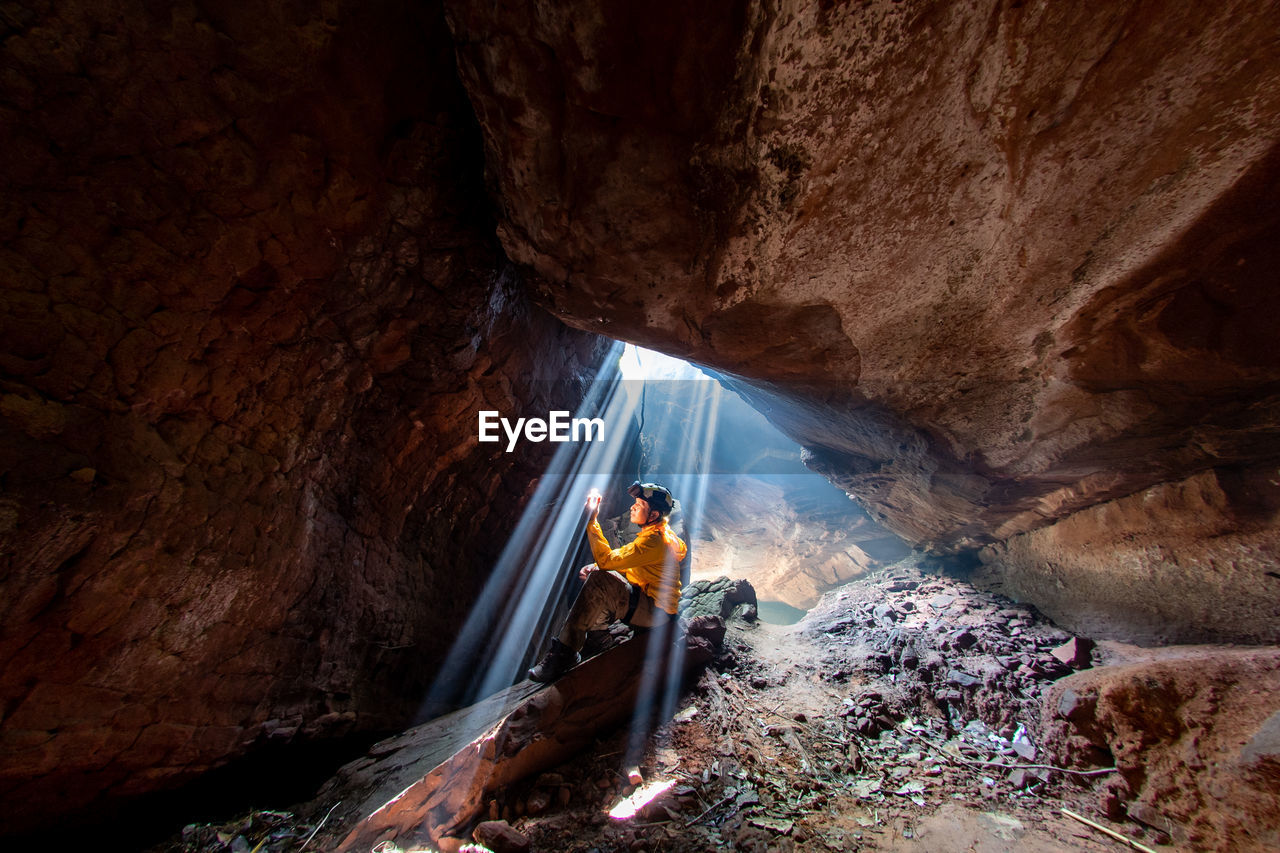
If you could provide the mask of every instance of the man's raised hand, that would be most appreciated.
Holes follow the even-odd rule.
[[[580,580],[585,581],[590,574],[598,570],[598,566],[593,563],[583,566],[578,573]]]

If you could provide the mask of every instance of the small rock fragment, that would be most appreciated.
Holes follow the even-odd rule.
[[[1241,750],[1240,757],[1242,763],[1248,766],[1270,765],[1280,767],[1280,710],[1267,718]]]
[[[1091,652],[1094,645],[1093,641],[1085,638],[1073,637],[1065,643],[1052,650],[1051,654],[1058,660],[1076,669],[1091,667]]]
[[[528,838],[504,821],[485,821],[476,827],[473,834],[475,840],[496,853],[526,853],[530,848],[530,842]]]
[[[542,814],[550,806],[551,800],[551,793],[545,789],[536,789],[529,794],[526,805],[526,811],[528,815],[535,816]]]
[[[874,609],[873,614],[877,620],[897,622],[900,617],[894,608],[886,604],[881,604]]]
[[[699,710],[698,706],[694,705],[691,705],[675,715],[672,721],[678,723],[688,721],[698,714]]]
[[[752,825],[763,829],[767,829],[784,836],[789,835],[792,831],[794,824],[792,820],[767,817],[754,817],[749,821]]]
[[[1082,696],[1070,688],[1065,688],[1059,699],[1057,709],[1059,716],[1072,722],[1080,722],[1090,716],[1096,706],[1096,697],[1090,696]]]
[[[1037,780],[1032,776],[1030,772],[1024,769],[1017,769],[1010,772],[1008,779],[1009,783],[1016,789],[1023,789],[1034,783]]]
[[[1014,751],[1023,759],[1029,761],[1034,761],[1036,757],[1037,751],[1027,735],[1023,726],[1019,725],[1011,741],[1011,745]]]
[[[1157,830],[1168,832],[1172,830],[1173,826],[1169,819],[1160,814],[1156,809],[1144,803],[1134,802],[1126,806],[1128,818]]]
[[[1020,768],[1011,772],[1008,778],[1009,783],[1014,787],[1018,789],[1022,789],[1041,782],[1047,781],[1048,777],[1048,771],[1041,769],[1024,769]]]

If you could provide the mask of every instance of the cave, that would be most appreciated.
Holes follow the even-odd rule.
[[[264,809],[304,800],[347,759],[478,696],[450,690],[449,673],[481,664],[455,650],[530,512],[562,505],[540,500],[571,442],[482,440],[484,418],[580,414],[616,375],[623,344],[687,367],[718,388],[723,435],[715,499],[689,500],[698,583],[724,575],[757,585],[759,614],[807,627],[809,661],[884,629],[883,678],[905,678],[906,628],[932,610],[897,598],[917,591],[1004,623],[1001,644],[1032,635],[1076,644],[1061,664],[992,653],[1036,677],[1037,740],[1097,805],[1089,819],[1187,850],[1280,847],[1280,295],[1280,17],[1266,0],[1213,4],[897,0],[671,3],[421,0],[32,2],[0,8],[0,270],[0,837],[29,843],[70,827],[99,834],[144,821],[161,835],[250,806],[253,779],[280,795]],[[641,417],[629,411],[602,486],[694,471],[665,457],[692,426],[678,394],[647,380]],[[827,846],[905,843],[969,819],[952,805]],[[708,670],[698,701],[725,708],[780,680]],[[742,849],[817,844],[814,826],[757,815]],[[920,720],[888,711],[848,716],[908,737]],[[838,785],[868,796],[872,740]],[[940,651],[964,651],[978,622],[954,625]],[[833,690],[852,690],[836,663],[809,674]],[[769,742],[790,743],[812,729],[799,719]],[[1124,778],[1085,777],[1110,759]],[[978,688],[957,675],[947,695]],[[543,649],[521,646],[518,670]],[[655,445],[659,423],[680,435]]]

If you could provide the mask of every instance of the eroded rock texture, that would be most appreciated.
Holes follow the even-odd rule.
[[[1280,573],[1275,555],[1280,554],[1280,529],[1274,521],[1280,502],[1273,468],[1247,475],[1227,470],[1205,471],[1181,481],[1159,484],[1136,494],[1090,507],[1049,525],[983,549],[983,564],[971,579],[1022,600],[1031,601],[1056,620],[1092,636],[1121,636],[1145,644],[1187,642],[1204,637],[1204,626],[1217,626],[1215,634],[1240,643],[1273,642],[1280,618]]]
[[[743,475],[714,481],[694,549],[693,577],[697,579],[727,575],[749,578],[763,600],[781,602],[803,610],[814,606],[823,592],[908,554],[906,546],[869,519],[844,496],[817,477],[789,476],[765,477]],[[874,553],[891,555],[889,560],[880,560],[862,548],[868,538],[884,548]]]
[[[808,450],[809,465],[861,498],[871,515],[914,544],[940,551],[983,547],[994,578],[1085,622],[1106,589],[1106,619],[1129,620],[1132,635],[1163,619],[1179,638],[1280,639],[1275,615],[1255,600],[1274,580],[1280,350],[1275,345],[1280,103],[1275,4],[910,2],[480,3],[275,4],[32,3],[0,11],[0,276],[0,747],[5,829],[180,781],[264,741],[392,725],[410,713],[538,469],[538,454],[503,455],[473,442],[475,411],[569,408],[575,393],[528,377],[579,377],[600,357],[599,343],[528,307],[505,255],[535,272],[534,299],[579,330],[600,331],[711,365]],[[1132,582],[1088,584],[1114,568],[1081,545],[1104,527]],[[1193,607],[1138,607],[1135,596],[1172,602],[1191,589],[1204,598]]]
[[[438,6],[409,2],[250,6],[236,2],[153,5],[123,1],[6,8],[2,18],[3,191],[0,195],[2,390],[0,394],[0,800],[6,832],[29,828],[52,815],[181,782],[260,743],[398,726],[412,714],[516,512],[540,461],[538,453],[504,455],[474,441],[476,410],[572,408],[570,389],[528,378],[584,376],[601,354],[597,341],[530,309],[506,272],[484,201],[479,135],[454,70],[452,47]]]
[[[1211,647],[1172,647],[1146,660],[1129,660],[1075,674],[1056,683],[1046,694],[1044,704],[1044,739],[1054,761],[1077,767],[1114,766],[1119,773],[1108,777],[1100,793],[1100,810],[1112,818],[1127,817],[1167,834],[1176,846],[1187,849],[1273,850],[1280,841],[1280,817],[1275,806],[1280,749],[1276,736],[1280,710],[1280,658],[1275,649],[1227,649]]]
[[[1280,356],[1269,321],[1280,308],[1274,273],[1280,221],[1280,70],[1274,57],[1275,6],[1261,0],[1213,6],[1166,2],[1092,4],[872,2],[633,4],[620,2],[445,4],[503,204],[498,232],[509,255],[538,272],[537,299],[571,324],[685,356],[741,379],[742,391],[811,452],[810,465],[859,497],[875,517],[913,543],[944,552],[1000,542],[1098,504],[1215,468],[1230,478],[1277,463]],[[1225,597],[1206,610],[1175,616],[1200,637],[1231,637],[1238,591],[1210,585]],[[1160,594],[1165,568],[1144,557],[1151,593]],[[1183,515],[1153,518],[1153,530],[1177,529]],[[1280,639],[1275,621],[1256,637]]]

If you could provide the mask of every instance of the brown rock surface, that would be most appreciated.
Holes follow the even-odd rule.
[[[1280,362],[1268,321],[1280,308],[1273,274],[1280,212],[1280,67],[1274,60],[1275,8],[1262,0],[1224,7],[1165,2],[1106,4],[886,3],[698,4],[695,8],[586,2],[549,7],[447,3],[465,84],[477,111],[504,206],[498,231],[507,253],[539,274],[537,298],[570,324],[679,354],[736,376],[773,421],[811,450],[810,465],[859,497],[873,516],[910,541],[945,551],[1001,541],[1097,504],[1220,465],[1255,469],[1276,462]],[[1158,588],[1167,568],[1146,560]],[[1225,589],[1224,612],[1241,602]]]
[[[972,579],[1012,597],[1032,601],[1057,622],[1081,633],[1149,644],[1200,642],[1212,639],[1248,643],[1275,642],[1280,633],[1280,570],[1280,531],[1275,520],[1280,504],[1280,486],[1272,473],[1221,469],[1206,471],[1182,481],[1161,484],[1134,495],[1094,506],[1043,528],[1013,537],[983,550],[984,563]]]
[[[123,2],[32,5],[3,12],[0,223],[0,476],[0,824],[16,832],[57,814],[182,782],[259,744],[387,728],[410,718],[487,568],[540,460],[535,452],[510,457],[474,443],[475,410],[572,406],[572,395],[524,377],[584,374],[599,356],[598,343],[527,307],[506,272],[482,203],[478,136],[453,70],[452,50],[440,11],[417,3],[258,9],[227,3],[149,6]]]
[[[1280,806],[1273,753],[1258,745],[1267,741],[1274,724],[1269,722],[1280,707],[1280,651],[1274,648],[1247,650],[1206,647],[1171,647],[1156,654],[1112,645],[1107,649],[1118,664],[1078,673],[1055,683],[1046,694],[1044,712],[1046,744],[1057,760],[1084,767],[1113,762],[1120,775],[1109,788],[1124,801],[1129,817],[1167,833],[1179,847],[1197,849],[1274,850],[1280,843]],[[1069,691],[1084,700],[1067,704],[1087,710],[1064,720],[1062,696]]]
[[[570,324],[687,356],[721,371],[808,451],[809,465],[858,495],[873,517],[914,543],[945,552],[988,545],[986,573],[1077,627],[1145,639],[1280,640],[1273,600],[1280,350],[1273,346],[1280,187],[1280,69],[1274,59],[1275,8],[1269,2],[1060,4],[831,3],[447,4],[416,3],[245,6],[221,0],[169,7],[110,0],[92,4],[27,3],[0,14],[0,606],[0,801],[7,830],[184,780],[260,744],[394,725],[411,713],[515,514],[541,459],[496,454],[473,443],[475,410],[568,408],[575,394],[528,378],[583,375],[600,356],[599,343],[530,308],[502,252],[535,272],[534,298]]]

